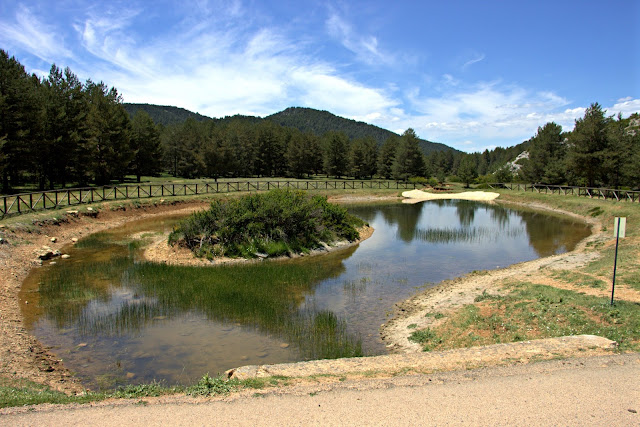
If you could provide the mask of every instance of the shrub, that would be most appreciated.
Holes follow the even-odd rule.
[[[320,246],[320,242],[330,243],[342,239],[353,241],[360,237],[356,227],[363,225],[362,221],[348,213],[345,208],[329,203],[326,197],[318,196],[310,196],[302,191],[284,190],[274,190],[267,193],[252,194],[236,199],[213,201],[209,210],[195,213],[180,223],[169,237],[169,244],[181,244],[191,249],[198,256],[210,258],[221,255],[253,258],[259,253],[274,256],[297,252],[304,252]]]

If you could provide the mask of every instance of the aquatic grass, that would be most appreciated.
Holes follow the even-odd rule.
[[[523,230],[518,228],[498,230],[494,228],[486,227],[477,227],[451,228],[438,228],[416,229],[414,234],[416,239],[431,243],[442,243],[446,244],[464,242],[480,242],[495,241],[506,236],[510,238],[516,238],[523,234]]]
[[[299,348],[304,358],[326,358],[356,356],[362,355],[361,340],[348,334],[345,322],[329,312],[298,309],[315,284],[342,271],[340,256],[348,256],[352,251],[334,255],[336,262],[330,263],[293,261],[284,263],[273,262],[238,266],[221,266],[214,268],[180,267],[145,262],[137,263],[130,258],[121,257],[108,262],[69,265],[46,278],[40,287],[41,304],[47,314],[52,317],[60,328],[76,326],[81,336],[115,336],[134,333],[155,322],[158,317],[174,318],[195,310],[202,313],[210,320],[225,323],[237,323],[284,339]],[[118,294],[111,294],[114,288],[122,289]]]

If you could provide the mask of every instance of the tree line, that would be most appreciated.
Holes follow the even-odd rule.
[[[390,133],[381,144],[377,133],[349,138],[343,131],[327,130],[321,134],[254,117],[236,116],[218,120],[197,120],[192,116],[181,122],[168,124],[157,123],[141,108],[129,115],[116,88],[88,80],[84,83],[68,68],[62,70],[54,64],[46,78],[29,75],[17,60],[0,50],[0,167],[3,194],[26,184],[34,184],[41,189],[90,184],[102,185],[122,181],[128,176],[153,176],[163,173],[186,178],[253,177],[306,177],[323,174],[330,177],[377,178],[403,180],[418,177],[441,183],[453,178],[468,184],[479,180],[504,182],[518,180],[535,183],[622,186],[640,186],[640,119],[637,113],[626,119],[607,117],[598,104],[592,104],[571,132],[563,132],[559,125],[551,122],[540,128],[534,137],[516,146],[469,154],[446,148],[424,154],[424,141],[418,138],[413,129],[408,129],[401,135]],[[523,151],[530,153],[517,172],[506,164]],[[287,109],[285,116],[307,113],[306,109]],[[320,112],[325,119],[331,113]]]
[[[29,75],[15,58],[0,49],[0,172],[2,176],[2,192],[7,193],[14,187],[27,183],[36,183],[39,189],[52,188],[69,184],[84,185],[89,183],[106,184],[114,180],[123,180],[126,174],[144,175],[156,173],[160,168],[161,150],[158,129],[148,117],[141,115],[130,118],[123,106],[121,96],[115,88],[88,80],[84,83],[68,68],[62,70],[53,64],[47,77],[40,79],[35,74]]]

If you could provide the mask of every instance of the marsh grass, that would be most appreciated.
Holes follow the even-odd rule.
[[[465,305],[439,326],[413,332],[410,339],[423,345],[425,351],[446,349],[571,335],[588,334],[602,336],[618,342],[619,349],[637,351],[640,347],[640,304],[618,300],[612,308],[609,304],[609,299],[590,296],[576,292],[524,282],[511,284],[509,294],[482,300],[478,303]]]
[[[361,339],[348,333],[345,321],[329,311],[318,311],[312,308],[299,309],[306,296],[318,282],[342,272],[342,263],[293,262],[285,263],[263,263],[239,266],[222,266],[215,268],[180,267],[149,263],[135,263],[131,256],[121,256],[110,260],[69,264],[61,268],[51,268],[40,279],[40,304],[48,316],[53,319],[58,328],[77,327],[81,336],[116,336],[135,333],[152,324],[159,318],[176,318],[193,311],[203,313],[209,320],[225,324],[238,323],[245,327],[284,339],[299,349],[303,357],[316,359],[358,356],[362,355]],[[120,289],[115,298],[113,293],[115,289]]]

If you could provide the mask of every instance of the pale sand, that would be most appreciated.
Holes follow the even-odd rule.
[[[479,201],[492,201],[499,197],[499,193],[479,191],[456,193],[428,193],[421,190],[412,190],[401,193],[404,198],[403,203],[417,203],[422,201],[431,200],[453,199]]]

